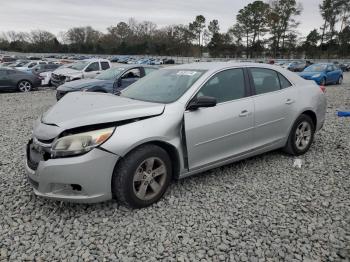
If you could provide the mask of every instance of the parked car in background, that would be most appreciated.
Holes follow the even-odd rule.
[[[41,80],[41,85],[44,86],[51,86],[51,76],[52,72],[63,65],[59,64],[51,63],[53,64],[40,64],[33,67],[31,71],[34,74],[38,75]]]
[[[42,60],[42,58],[37,56],[28,56],[27,59],[30,60]]]
[[[13,68],[20,67],[24,66],[25,65],[29,62],[31,61],[28,60],[16,60],[16,61],[10,64],[9,67]]]
[[[49,63],[46,61],[29,61],[29,62],[21,66],[19,66],[13,67],[18,70],[30,72],[34,66],[35,67],[36,65],[47,64]]]
[[[51,72],[55,70],[61,66],[60,64],[56,64],[52,63],[50,64],[39,64],[35,66],[31,69],[31,72],[34,74],[39,74],[45,72]]]
[[[287,67],[287,69],[293,72],[302,72],[304,69],[312,64],[310,61],[294,61],[296,62],[291,62]]]
[[[307,80],[312,80],[316,82],[318,84],[324,86],[324,85],[333,83],[334,84],[342,84],[343,80],[343,73],[341,69],[335,65],[331,63],[320,63],[318,64],[314,64],[308,67],[301,73],[299,75],[303,78]]]
[[[13,91],[28,92],[32,90],[32,89],[40,86],[41,82],[41,81],[38,76],[27,72],[25,72],[10,68],[0,68],[0,90],[3,91]]]
[[[0,63],[10,62],[14,62],[18,59],[17,58],[9,56],[2,56],[0,59]]]
[[[291,155],[301,155],[308,151],[314,139],[315,133],[323,127],[327,105],[324,93],[314,82],[306,81],[293,73],[275,66],[250,63],[200,63],[163,68],[141,79],[121,92],[120,96],[98,93],[76,92],[67,96],[57,103],[41,116],[34,127],[33,136],[28,143],[25,168],[34,191],[37,195],[61,201],[88,202],[98,202],[115,198],[122,204],[137,208],[149,206],[159,200],[165,192],[172,179],[182,178],[269,151],[282,148]]]
[[[127,64],[130,58],[131,57],[126,56],[125,57],[121,57],[118,59],[118,63],[122,63]]]
[[[0,67],[8,67],[13,63],[11,62],[4,62],[0,64]]]
[[[93,79],[83,79],[66,83],[58,87],[56,92],[56,96],[57,100],[61,99],[65,95],[71,92],[82,91],[97,92],[117,94],[124,89],[138,80],[154,71],[158,70],[158,67],[131,65],[121,67],[113,67],[105,71]]]
[[[165,58],[161,61],[163,61],[163,64],[175,64],[175,60],[166,58]]]
[[[350,63],[346,62],[344,63],[339,64],[340,69],[344,72],[349,72],[350,70]]]
[[[85,60],[82,60],[78,62],[69,65],[63,68],[59,68],[52,73],[51,79],[51,83],[56,87],[57,87],[67,82],[88,78],[94,78],[95,76],[108,69],[111,68],[111,64],[109,60],[105,59],[89,59]]]
[[[114,63],[119,62],[117,61],[121,58],[118,56],[114,56],[109,59],[111,63],[112,62]]]

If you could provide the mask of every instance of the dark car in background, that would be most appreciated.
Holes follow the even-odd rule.
[[[293,62],[292,62],[288,65],[287,69],[293,72],[301,72],[306,68],[311,65],[313,64],[309,61],[295,61]]]
[[[350,62],[344,62],[346,63],[342,63],[338,65],[341,69],[343,72],[349,72],[350,70]]]
[[[0,91],[13,91],[28,92],[37,87],[41,85],[41,81],[38,76],[31,73],[29,73],[9,68],[0,68]]]
[[[107,70],[103,72],[99,75],[92,79],[83,79],[65,83],[57,88],[56,96],[57,100],[61,99],[65,95],[70,92],[83,91],[92,92],[96,92],[109,93],[116,94],[138,80],[154,71],[158,70],[158,68],[153,66],[127,65],[126,66],[114,67]]]

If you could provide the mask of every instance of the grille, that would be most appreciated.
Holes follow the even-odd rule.
[[[60,81],[65,81],[66,77],[62,75],[52,74],[52,78],[55,80]]]

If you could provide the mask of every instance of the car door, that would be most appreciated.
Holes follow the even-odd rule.
[[[7,69],[8,70],[3,70],[2,74],[0,69],[0,86],[4,89],[12,89],[17,88],[17,81],[19,80],[17,75],[22,72],[19,72],[15,70],[11,70]]]
[[[247,77],[242,69],[229,69],[217,73],[204,84],[194,98],[201,96],[208,96],[216,98],[218,104],[214,107],[204,108],[200,108],[194,111],[186,110],[184,114],[184,124],[187,148],[188,160],[190,170],[194,170],[212,164],[226,160],[250,150],[252,146],[254,119],[253,113],[254,109],[253,101],[249,96],[247,84]]]
[[[334,67],[331,65],[327,65],[326,71],[327,81],[326,79],[327,83],[332,83],[336,81],[337,80],[336,78],[336,74],[334,70]]]
[[[255,148],[262,148],[283,141],[288,134],[289,130],[295,119],[295,109],[297,101],[297,91],[287,78],[278,72],[270,69],[262,68],[249,68],[251,83],[254,89],[254,93],[253,100],[255,109],[254,138]]]
[[[0,87],[5,87],[9,86],[8,81],[8,77],[7,70],[1,69],[0,69]]]
[[[84,73],[84,77],[87,78],[93,78],[99,73],[100,69],[100,67],[99,62],[93,62],[87,66]]]

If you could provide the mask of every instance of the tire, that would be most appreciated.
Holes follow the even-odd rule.
[[[336,83],[337,85],[341,85],[343,82],[343,78],[344,77],[340,76],[337,81]]]
[[[326,84],[326,79],[327,78],[323,77],[320,83],[321,86],[325,86]]]
[[[20,92],[28,92],[32,90],[32,85],[30,81],[26,80],[22,80],[18,82],[17,87]]]
[[[171,161],[166,151],[160,147],[151,144],[138,147],[118,162],[114,170],[111,184],[113,197],[121,204],[133,208],[143,208],[151,205],[157,202],[164,194],[170,182],[172,175]],[[159,172],[151,172],[157,170]]]
[[[287,153],[296,156],[305,154],[309,149],[313,141],[315,132],[315,126],[311,118],[307,115],[302,114],[298,117],[293,126],[289,135],[287,143],[283,150]]]

